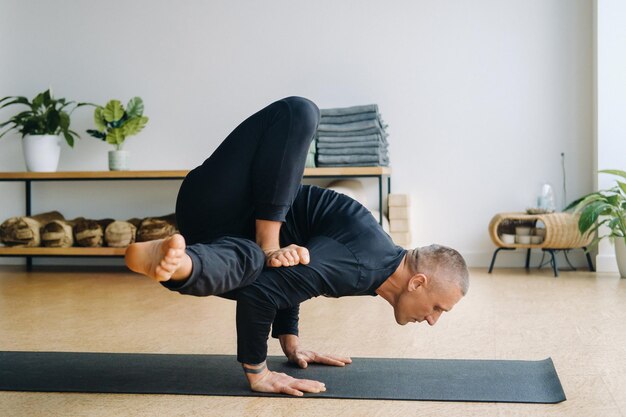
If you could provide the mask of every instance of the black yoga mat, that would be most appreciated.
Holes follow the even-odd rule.
[[[353,358],[353,363],[343,368],[312,365],[303,370],[287,363],[283,357],[269,357],[267,363],[271,370],[287,373],[293,377],[319,380],[326,384],[327,391],[319,394],[305,394],[305,397],[411,400],[555,403],[566,399],[551,358],[540,361],[396,359]],[[0,352],[0,390],[20,391],[177,394],[236,396],[255,396],[274,395],[250,392],[242,370],[233,355],[206,355],[58,352],[10,352]]]

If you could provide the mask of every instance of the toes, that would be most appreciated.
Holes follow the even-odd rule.
[[[169,273],[160,266],[157,266],[155,270],[156,279],[159,281],[166,281],[170,279],[171,277],[171,273]]]

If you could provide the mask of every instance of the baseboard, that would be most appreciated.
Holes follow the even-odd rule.
[[[616,258],[614,254],[600,254],[596,256],[596,268],[597,272],[619,272],[618,269]]]
[[[500,251],[497,256],[494,268],[522,268],[525,266],[526,254],[526,250],[518,249],[514,251]],[[494,251],[490,252],[461,252],[469,267],[484,268],[489,267]],[[580,249],[570,250],[567,256],[574,267],[584,269],[588,267],[584,251]],[[536,249],[531,251],[530,267],[537,268],[544,252]],[[568,268],[569,266],[566,261],[563,252],[557,253],[557,262],[560,268]],[[544,262],[549,261],[549,254],[545,253]],[[549,267],[548,263],[545,267]]]

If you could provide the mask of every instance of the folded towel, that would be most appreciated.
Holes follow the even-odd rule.
[[[316,167],[361,167],[384,166],[389,166],[389,162],[387,161],[383,161],[385,162],[377,163],[373,163],[369,162],[363,163],[359,162],[347,163],[317,163]]]
[[[335,116],[322,116],[319,123],[326,124],[343,124],[357,121],[368,120],[374,120],[379,118],[379,114],[376,112],[363,112],[365,113],[351,114]]]
[[[317,154],[317,161],[318,165],[335,164],[351,164],[355,163],[368,164],[373,164],[373,165],[386,163],[387,165],[389,161],[388,156],[384,155],[321,155]]]
[[[345,132],[358,131],[375,128],[376,129],[384,130],[381,123],[379,119],[372,119],[368,120],[364,120],[341,124],[324,124],[320,123],[318,127],[318,132]]]
[[[318,133],[316,137],[318,143],[355,142],[377,141],[381,141],[386,143],[386,138],[388,134],[376,131],[371,133],[365,133],[355,132],[351,135],[346,135],[345,132]]]
[[[340,149],[361,148],[359,147],[368,148],[385,148],[389,145],[385,142],[377,141],[365,141],[361,142],[333,142],[329,143],[321,142],[318,143],[318,152],[319,152],[325,149]]]
[[[389,136],[385,131],[378,127],[366,128],[368,129],[349,131],[331,131],[333,132],[325,131],[318,131],[317,136],[318,138],[327,136],[340,137],[362,136],[366,135],[377,134],[384,136]]]
[[[386,146],[373,146],[371,147],[362,147],[340,148],[323,148],[318,151],[317,155],[378,155],[388,151]]]
[[[356,114],[370,112],[378,112],[378,108],[377,104],[371,104],[367,105],[360,105],[348,107],[335,108],[323,109],[320,110],[321,116],[338,116],[343,115]]]

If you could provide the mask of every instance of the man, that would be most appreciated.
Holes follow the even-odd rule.
[[[297,97],[290,97],[271,104],[239,125],[206,161],[187,176],[179,192],[176,214],[181,234],[163,240],[130,245],[125,256],[129,269],[149,276],[178,293],[201,296],[214,295],[237,300],[238,359],[253,390],[263,392],[277,392],[294,395],[326,390],[322,382],[295,379],[287,375],[271,372],[265,364],[268,334],[278,338],[288,359],[302,367],[312,362],[341,366],[351,362],[349,358],[320,354],[302,349],[298,339],[299,303],[317,296],[379,295],[392,305],[397,323],[402,324],[426,321],[433,326],[442,313],[451,309],[468,291],[468,272],[463,258],[453,249],[435,245],[407,251],[395,245],[367,209],[347,196],[317,187],[300,185],[307,151],[319,120],[319,110],[311,101]]]

